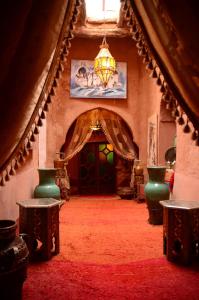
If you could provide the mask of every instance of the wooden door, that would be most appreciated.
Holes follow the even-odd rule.
[[[91,143],[87,143],[82,150],[80,154],[80,170],[79,181],[80,185],[79,188],[80,194],[109,194],[115,192],[115,166],[114,153],[112,145],[105,142],[101,142],[97,143],[93,142]]]

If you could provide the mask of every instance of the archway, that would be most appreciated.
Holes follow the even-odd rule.
[[[69,157],[67,166],[71,187],[71,194],[96,194],[115,193],[118,188],[124,186],[130,186],[131,174],[133,163],[135,158],[139,158],[139,148],[133,140],[133,136],[127,123],[117,114],[106,109],[98,108],[81,114],[73,123],[69,129],[64,143],[59,151],[66,153],[66,158]],[[83,125],[89,129],[78,132],[77,124],[85,124]],[[74,140],[78,141],[78,134],[84,134],[85,136],[81,136],[81,142],[74,143]],[[98,130],[91,129],[95,126],[96,121],[99,125]],[[94,119],[89,117],[95,115]],[[83,121],[83,123],[80,122],[80,117]],[[71,150],[71,144],[73,145]]]

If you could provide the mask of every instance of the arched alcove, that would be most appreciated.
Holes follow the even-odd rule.
[[[101,126],[98,130],[93,130],[91,136],[80,152],[73,156],[68,162],[68,167],[67,167],[71,185],[71,194],[94,194],[115,193],[118,188],[124,186],[129,186],[131,179],[131,173],[134,160],[128,160],[123,158],[122,156],[115,152],[113,147],[108,140]],[[108,110],[99,108],[105,112],[107,117],[110,115],[110,119],[114,116],[118,117],[122,128],[125,130],[127,138],[130,139],[133,146],[133,150],[136,158],[139,158],[139,149],[136,143],[134,142],[131,130],[126,122],[117,114]],[[65,141],[60,150],[60,152],[67,152],[67,149],[71,142],[78,118],[71,124],[71,125],[66,135]],[[87,111],[79,116],[86,116]]]

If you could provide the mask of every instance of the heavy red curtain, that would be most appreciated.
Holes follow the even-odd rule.
[[[5,163],[11,157],[13,152],[19,144],[21,139],[27,134],[26,130],[29,125],[30,120],[33,116],[40,96],[52,63],[64,19],[68,1],[64,0],[41,1],[37,0],[32,1],[30,0],[13,1],[9,0],[0,5],[0,27],[3,32],[1,33],[0,62],[1,67],[0,78],[0,141],[2,145],[0,148],[0,170],[6,167]]]
[[[187,0],[158,0],[154,1],[142,0],[131,0],[131,5],[133,10],[142,29],[144,35],[159,67],[172,92],[176,98],[181,107],[185,112],[197,131],[199,128],[199,54],[199,3],[195,0],[185,1]]]

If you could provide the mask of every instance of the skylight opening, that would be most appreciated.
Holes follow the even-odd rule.
[[[86,8],[86,13],[87,21],[90,22],[94,21],[95,22],[102,22],[111,21],[117,23],[119,19],[120,6],[121,6],[120,0],[94,0],[96,1],[90,0],[85,0]]]

